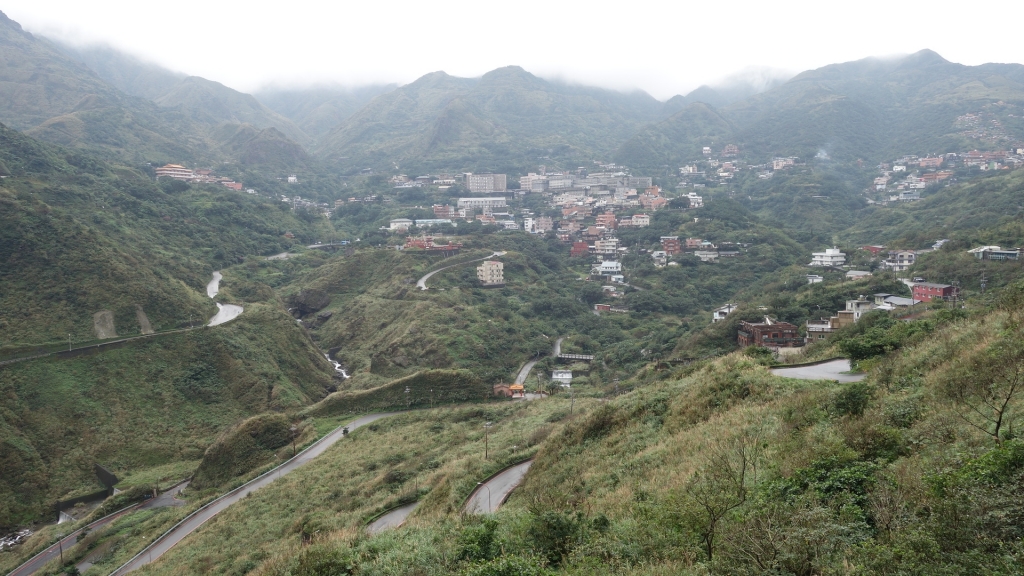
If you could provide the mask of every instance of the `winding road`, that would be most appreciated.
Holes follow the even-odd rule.
[[[184,502],[175,498],[189,482],[185,481],[167,490],[156,498],[133,505],[106,516],[70,533],[59,541],[31,558],[8,574],[8,576],[28,576],[43,568],[47,563],[61,556],[61,550],[71,550],[76,544],[79,535],[85,528],[92,532],[109,525],[115,520],[128,513],[138,510],[184,505]],[[92,565],[82,567],[90,560],[86,558],[78,566],[79,571],[83,571]]]
[[[464,508],[465,513],[478,514],[493,513],[503,504],[510,494],[521,482],[532,464],[532,459],[510,467],[502,471],[477,487],[470,496]]]
[[[838,359],[814,365],[789,368],[773,368],[769,370],[775,375],[790,378],[810,380],[832,380],[845,383],[862,381],[867,374],[850,374],[851,364],[848,359]]]
[[[539,360],[532,360],[526,363],[521,369],[515,379],[515,384],[524,384],[532,369]],[[561,344],[565,337],[559,337],[554,344],[553,349],[553,355],[556,359],[560,353]]]
[[[418,507],[419,502],[413,502],[413,503],[398,507],[389,511],[378,518],[368,525],[366,529],[371,534],[377,534],[386,530],[400,527],[411,513]]]
[[[218,309],[218,313],[208,321],[208,326],[215,326],[223,324],[232,320],[238,316],[244,311],[243,307],[237,305],[216,303]],[[214,271],[212,279],[208,284],[206,288],[208,297],[215,298],[219,291],[219,284],[223,277],[220,271]]]
[[[497,251],[487,256],[455,264],[454,264],[429,272],[418,280],[416,285],[421,290],[428,290],[426,283],[427,280],[434,275],[440,272],[457,266],[504,255],[505,251]]]
[[[157,559],[206,522],[243,498],[311,461],[344,437],[343,427],[339,427],[313,444],[285,463],[207,504],[177,524],[130,560],[112,573],[111,576],[120,576],[131,572]],[[397,414],[399,412],[386,412],[364,416],[353,421],[347,425],[349,432],[358,428],[379,419]]]

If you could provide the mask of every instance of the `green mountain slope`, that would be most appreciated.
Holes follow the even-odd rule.
[[[112,310],[119,335],[137,334],[136,305],[143,308],[155,330],[184,326],[190,315],[200,321],[215,311],[203,292],[211,271],[253,255],[281,252],[293,243],[281,235],[289,230],[310,242],[316,235],[310,225],[295,218],[282,203],[216,188],[192,188],[176,183],[155,184],[149,177],[127,168],[43,144],[0,125],[0,162],[11,175],[0,182],[0,222],[0,256],[11,265],[0,268],[4,347],[66,340],[70,332],[75,341],[93,340],[92,315],[101,310]]]
[[[395,90],[396,85],[371,85],[355,88],[316,87],[304,89],[269,88],[253,93],[254,97],[270,109],[291,120],[308,135],[317,138],[326,134],[358,111],[376,96]]]
[[[133,162],[148,158],[159,162],[194,158],[205,153],[205,143],[197,136],[195,127],[185,119],[162,113],[156,105],[143,99],[126,96],[105,83],[84,65],[64,54],[50,43],[34,37],[4,15],[0,15],[0,121],[20,130],[25,130],[42,139],[67,146],[100,149]]]
[[[495,166],[510,162],[522,162],[531,157],[553,155],[574,158],[590,154],[606,154],[644,123],[656,118],[662,105],[644,93],[623,94],[605,90],[565,85],[540,79],[517,67],[508,67],[489,72],[479,79],[459,79],[440,72],[429,74],[410,84],[378,97],[325,137],[316,148],[318,155],[344,171],[369,166],[390,166],[392,162],[417,166]]]
[[[875,161],[908,153],[920,154],[1002,146],[1024,139],[1024,133],[1012,119],[1014,107],[1024,104],[1024,66],[996,64],[965,66],[948,62],[935,53],[927,50],[901,58],[887,59],[871,58],[804,72],[780,86],[723,107],[718,111],[734,128],[727,140],[762,158],[794,155],[807,158],[822,149],[835,158]],[[631,165],[673,164],[695,159],[691,151],[702,142],[687,126],[691,119],[677,115],[645,129],[619,149],[616,159]],[[1002,139],[971,140],[957,124],[958,116],[978,112],[988,110],[1008,128]],[[705,137],[703,146],[712,142]]]
[[[154,100],[167,93],[186,78],[185,74],[172,71],[155,64],[144,62],[133,56],[108,46],[94,45],[78,47],[62,43],[58,40],[50,39],[60,49],[73,58],[81,62],[98,75],[104,82],[128,95]]]
[[[290,138],[300,143],[309,142],[309,137],[290,121],[264,106],[253,96],[236,91],[219,83],[194,76],[186,78],[159,97],[154,100],[161,107],[174,109],[187,117],[204,124],[214,126],[224,123],[235,124],[249,124],[261,129],[273,127]]]

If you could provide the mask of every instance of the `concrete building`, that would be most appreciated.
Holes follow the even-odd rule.
[[[662,250],[665,251],[668,256],[671,256],[680,253],[682,249],[678,236],[665,236],[660,238]]]
[[[959,296],[959,289],[951,285],[922,282],[913,284],[913,299],[922,302],[930,302],[934,300],[949,300],[954,299]]]
[[[180,180],[190,180],[195,179],[196,175],[192,170],[180,165],[170,164],[155,169],[157,179],[158,178],[163,177],[167,177]]]
[[[650,225],[650,216],[646,214],[636,214],[631,217],[632,226],[637,227],[646,227]]]
[[[499,261],[490,261],[484,261],[481,265],[477,267],[477,276],[482,285],[487,287],[500,286],[504,286],[503,271],[503,263]]]
[[[507,176],[504,174],[477,174],[467,173],[465,176],[465,183],[468,190],[473,193],[504,192],[507,188]]]
[[[1011,260],[1018,260],[1020,256],[1020,248],[1010,249],[1003,249],[999,246],[984,246],[967,251],[972,254],[977,258],[981,260],[990,260],[994,261]]]
[[[552,381],[559,383],[562,387],[570,387],[573,376],[571,370],[553,370],[552,375]]]
[[[888,251],[888,258],[882,264],[885,268],[900,272],[907,270],[916,263],[916,252],[911,250],[895,251]]]
[[[599,264],[594,266],[591,272],[593,275],[606,276],[617,275],[621,273],[621,263],[616,261],[603,261]]]
[[[704,206],[703,197],[698,195],[693,192],[689,192],[686,197],[689,202],[689,206],[691,209],[700,208]]]
[[[845,265],[846,254],[834,247],[823,252],[818,252],[812,253],[812,260],[809,266],[815,266],[828,267],[826,266],[837,267]]]
[[[667,263],[667,253],[664,251],[652,251],[652,257],[656,266],[665,266]]]
[[[737,342],[742,347],[754,345],[770,348],[779,348],[802,347],[805,343],[804,339],[800,337],[798,327],[786,322],[775,321],[766,316],[763,323],[754,323],[742,321],[739,328]]]
[[[389,229],[398,231],[407,230],[414,225],[414,221],[410,219],[404,218],[390,220]]]
[[[502,208],[507,207],[507,203],[505,197],[470,197],[466,198],[459,198],[457,202],[458,208],[471,209],[481,209]]]
[[[617,252],[619,245],[619,240],[616,238],[608,238],[610,239],[596,240],[594,243],[594,254],[614,256]]]
[[[712,322],[715,323],[725,320],[728,314],[730,313],[738,307],[736,304],[730,303],[718,308],[713,311]]]

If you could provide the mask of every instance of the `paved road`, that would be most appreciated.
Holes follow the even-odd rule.
[[[539,360],[532,360],[524,365],[518,374],[515,380],[515,384],[524,384],[526,379],[534,366]],[[565,337],[559,337],[554,344],[553,349],[553,355],[556,359],[560,352],[561,344]]]
[[[498,474],[480,486],[472,493],[465,506],[464,511],[473,514],[493,513],[502,505],[509,495],[520,483],[532,464],[532,459],[511,467]]]
[[[489,258],[500,256],[505,254],[505,252],[500,252],[496,251],[490,255],[480,258],[459,263],[444,267],[428,273],[417,281],[417,287],[421,290],[427,290],[426,281],[432,276],[444,270],[465,264],[478,261],[485,260]]]
[[[839,359],[828,362],[811,366],[791,368],[774,368],[770,371],[777,376],[800,379],[815,380],[835,380],[841,382],[856,382],[865,379],[867,374],[843,374],[851,370],[851,365],[849,359]]]
[[[235,305],[216,303],[218,309],[218,313],[208,321],[208,326],[215,326],[223,324],[232,320],[238,316],[243,312],[243,307]],[[220,271],[214,271],[211,282],[207,285],[207,293],[208,297],[213,298],[219,293],[219,284],[223,277]]]
[[[209,321],[208,326],[215,326],[223,324],[232,320],[238,316],[244,311],[243,307],[230,304],[223,304],[217,303],[218,313]]]
[[[207,288],[207,294],[209,298],[214,298],[218,294],[219,290],[219,284],[223,277],[220,271],[214,271],[212,276],[212,280],[208,283]]]
[[[167,490],[156,498],[127,508],[97,520],[86,526],[89,531],[94,531],[102,528],[124,515],[135,510],[185,505],[183,501],[178,500],[174,497],[189,483],[183,482]],[[83,529],[78,529],[65,537],[59,542],[44,550],[11,572],[7,576],[27,576],[36,572],[53,559],[60,557],[61,546],[65,550],[70,550],[76,544],[78,535]],[[85,570],[79,566],[80,572]]]
[[[343,437],[342,428],[339,427],[279,467],[251,481],[206,505],[164,534],[123,566],[114,571],[110,576],[120,576],[133,571],[157,559],[207,521],[243,498],[309,462],[321,454]],[[348,429],[352,431],[375,420],[397,414],[399,412],[386,412],[361,417],[348,424]]]
[[[531,360],[524,365],[518,374],[515,380],[515,384],[524,384],[527,377],[534,366],[539,360]]]
[[[411,513],[419,505],[419,501],[393,509],[377,519],[367,526],[367,531],[372,534],[376,534],[389,529],[400,527]]]

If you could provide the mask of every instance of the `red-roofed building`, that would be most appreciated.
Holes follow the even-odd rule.
[[[586,257],[589,253],[589,246],[587,242],[581,241],[577,241],[572,245],[570,252],[570,257]]]

